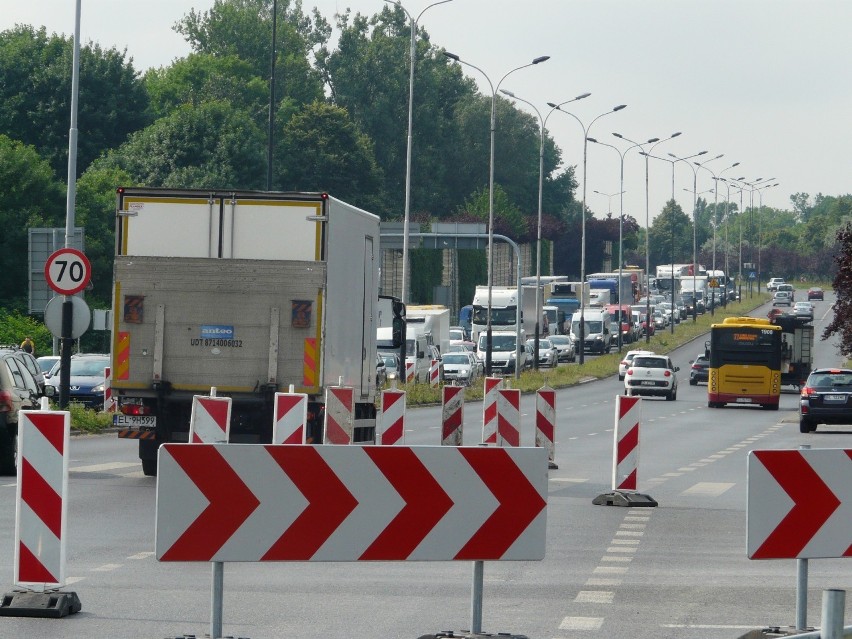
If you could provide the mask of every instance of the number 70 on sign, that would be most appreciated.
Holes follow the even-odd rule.
[[[62,248],[51,254],[45,263],[44,272],[45,280],[52,290],[61,295],[73,295],[83,290],[88,284],[91,278],[91,265],[88,259],[81,251],[71,248]]]

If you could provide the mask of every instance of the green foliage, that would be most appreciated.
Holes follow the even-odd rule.
[[[652,270],[659,264],[680,263],[688,263],[692,261],[693,247],[692,221],[674,200],[670,200],[659,215],[653,221],[650,233],[650,261]]]
[[[430,249],[416,249],[410,251],[409,255],[411,267],[411,300],[416,304],[434,304],[433,294],[435,286],[440,285],[443,271],[443,256],[442,251]]]
[[[7,345],[19,345],[29,335],[35,344],[35,355],[38,357],[52,352],[52,336],[48,329],[41,323],[28,316],[0,308],[0,344]]]
[[[252,121],[249,115],[226,102],[205,102],[197,106],[184,105],[145,129],[132,135],[128,142],[109,154],[99,168],[121,169],[129,175],[135,185],[181,188],[258,189],[265,185],[266,166],[265,135]]]
[[[7,309],[28,310],[28,267],[28,229],[32,227],[50,227],[63,226],[64,191],[46,160],[42,159],[32,147],[0,134],[0,190],[3,194],[3,203],[0,207],[0,273],[0,305]]]
[[[70,413],[72,430],[80,431],[90,433],[98,433],[112,426],[112,414],[104,412],[92,410],[77,402],[70,402],[67,409]],[[51,410],[58,410],[58,406],[51,404]]]
[[[46,34],[45,30],[21,25],[0,33],[0,133],[34,146],[50,164],[57,175],[67,175],[73,48],[72,38]],[[77,141],[77,174],[81,173],[103,150],[119,145],[131,132],[146,126],[148,97],[130,61],[125,59],[126,53],[114,49],[104,50],[96,43],[81,47],[78,113],[78,128],[82,132]]]
[[[822,336],[824,340],[836,334],[840,339],[840,350],[845,357],[852,355],[852,223],[848,223],[837,234],[837,239],[839,250],[835,257],[837,272],[833,282],[833,286],[837,299],[834,305],[834,315],[832,321],[825,329]]]

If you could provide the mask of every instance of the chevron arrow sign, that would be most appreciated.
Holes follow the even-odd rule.
[[[545,555],[547,452],[544,448],[324,446],[235,444],[165,444],[159,448],[155,551],[160,561],[319,561],[412,560],[435,561],[460,560],[541,560]]]
[[[831,558],[852,557],[852,449],[752,450],[748,458],[747,550],[749,559],[808,558]]]

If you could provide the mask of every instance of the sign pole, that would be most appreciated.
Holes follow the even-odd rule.
[[[212,565],[211,619],[210,626],[210,635],[211,639],[220,639],[222,636],[223,615],[224,563],[219,561],[213,561]]]
[[[482,614],[483,594],[484,572],[484,561],[480,561],[473,562],[472,596],[471,599],[471,634],[476,635],[480,634],[482,630]]]
[[[68,405],[70,397],[70,363],[72,343],[73,304],[70,296],[65,296],[62,306],[62,320],[60,364],[59,406],[60,410],[65,410]]]
[[[797,566],[796,577],[797,581],[796,588],[796,630],[804,631],[806,629],[807,619],[808,585],[808,558],[797,558],[796,562]],[[800,450],[811,449],[809,444],[800,445]]]

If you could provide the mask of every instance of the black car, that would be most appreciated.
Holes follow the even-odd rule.
[[[800,395],[800,433],[814,432],[819,424],[852,424],[852,369],[838,368],[821,368],[815,370],[809,375]]]
[[[704,354],[700,354],[691,364],[689,380],[689,384],[694,386],[701,382],[708,382],[709,372],[709,359]]]

